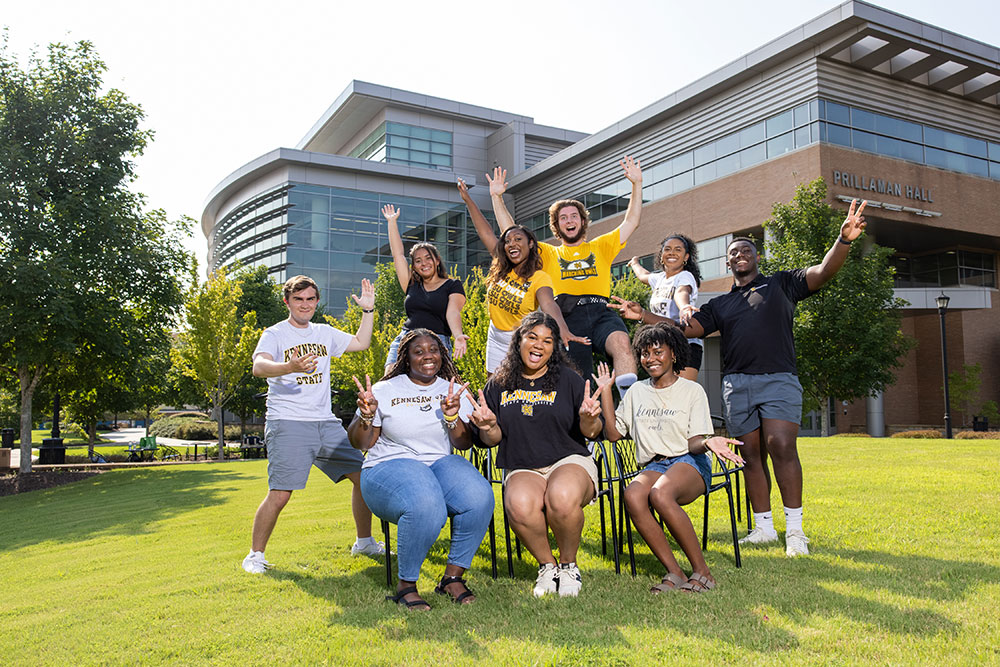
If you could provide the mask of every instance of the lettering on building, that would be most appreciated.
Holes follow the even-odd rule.
[[[833,170],[833,181],[835,185],[867,192],[882,194],[925,202],[933,202],[931,190],[915,184],[905,184],[886,178],[877,178],[872,175],[860,175],[838,170]]]

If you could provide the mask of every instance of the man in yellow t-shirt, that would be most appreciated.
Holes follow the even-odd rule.
[[[620,317],[607,308],[611,285],[610,265],[640,223],[642,178],[640,162],[626,155],[620,162],[626,177],[631,183],[631,199],[622,223],[614,230],[588,242],[586,234],[590,218],[586,207],[578,200],[559,200],[549,207],[550,230],[561,242],[558,246],[542,242],[537,245],[543,261],[543,269],[552,279],[555,294],[569,329],[578,335],[590,337],[593,349],[604,354],[612,359],[617,378],[616,382],[622,394],[636,379],[636,364],[632,354],[628,333]],[[513,225],[515,221],[506,208],[502,195],[506,190],[505,171],[497,168],[492,179],[487,174],[494,211],[501,231]],[[570,342],[570,356],[587,379],[593,371],[592,347]]]

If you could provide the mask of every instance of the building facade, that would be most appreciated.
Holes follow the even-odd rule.
[[[902,329],[918,341],[886,395],[848,404],[832,399],[830,409],[837,432],[943,424],[940,319],[933,300],[944,291],[951,299],[946,319],[949,369],[977,363],[983,368],[981,400],[1000,400],[1000,307],[995,305],[1000,229],[1000,49],[861,2],[847,2],[592,136],[534,124],[531,118],[358,82],[352,83],[295,149],[277,149],[233,173],[212,192],[202,220],[212,270],[236,260],[269,266],[278,278],[306,272],[328,288],[323,300],[334,313],[376,262],[388,260],[388,243],[378,209],[386,202],[402,207],[401,228],[408,243],[431,240],[459,273],[488,262],[453,184],[459,175],[473,186],[495,164],[509,169],[508,203],[516,218],[543,238],[549,236],[545,212],[552,200],[577,197],[592,211],[592,236],[614,228],[621,221],[631,191],[616,162],[625,153],[642,159],[644,176],[642,224],[616,261],[619,271],[633,254],[649,265],[662,237],[675,231],[697,240],[703,277],[702,301],[730,287],[724,252],[734,234],[759,237],[775,202],[790,201],[797,186],[823,176],[833,205],[845,208],[852,198],[867,199],[868,237],[894,249],[897,295],[907,300]],[[718,343],[709,338],[700,380],[718,406],[720,378]],[[472,195],[489,214],[486,187],[472,188]],[[811,414],[803,424],[803,433],[815,430]],[[965,418],[952,406],[953,423]]]

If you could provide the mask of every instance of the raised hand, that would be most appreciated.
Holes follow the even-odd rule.
[[[463,334],[462,334],[454,337],[454,347],[452,355],[453,359],[459,359],[466,354],[467,348],[468,336]]]
[[[732,451],[729,445],[733,445],[738,446],[743,445],[743,442],[733,439],[720,436],[714,436],[709,438],[705,442],[706,448],[714,453],[721,458],[740,465],[744,465],[744,461],[739,455]]]
[[[387,204],[383,206],[382,211],[383,215],[389,223],[396,222],[400,214],[401,209],[396,209],[392,204]]]
[[[620,160],[620,164],[623,168],[627,179],[634,184],[642,182],[642,174],[639,160],[635,160],[630,156],[625,156]]]
[[[601,388],[599,385],[593,395],[590,394],[590,380],[585,381],[585,393],[578,413],[583,417],[598,418],[601,414],[601,404],[599,398]]]
[[[615,372],[610,370],[608,364],[602,361],[597,368],[598,372],[596,375],[592,374],[596,386],[599,394],[605,387],[613,384],[616,377]]]
[[[358,305],[364,310],[372,310],[375,302],[375,291],[372,283],[366,278],[362,280],[360,299],[357,295],[352,293],[351,296]]]
[[[606,307],[617,310],[624,319],[641,320],[643,309],[639,303],[627,300],[613,294],[610,298],[614,301],[608,303]]]
[[[467,184],[465,183],[463,179],[459,177],[457,180],[457,187],[463,200],[467,201],[470,197]]]
[[[475,426],[483,431],[488,431],[497,425],[497,420],[496,416],[487,405],[483,391],[479,389],[478,394],[478,402],[473,394],[469,390],[470,400],[473,406],[473,410],[470,415],[470,419]]]
[[[487,172],[486,178],[489,183],[489,191],[491,196],[496,195],[501,195],[505,193],[507,187],[506,178],[506,170],[499,166],[494,168],[492,178]]]
[[[457,379],[461,384],[461,379],[451,378],[447,395],[443,397],[440,404],[443,414],[449,417],[456,415],[460,407],[460,400],[462,395],[468,388],[468,383],[462,383],[457,392],[453,389]]]
[[[378,403],[372,391],[372,385],[370,376],[366,373],[366,383],[364,387],[356,376],[351,376],[359,391],[357,405],[363,418],[370,419],[374,416]]]
[[[305,373],[309,374],[313,373],[317,369],[318,363],[316,354],[307,354],[302,356],[298,356],[293,348],[288,364],[291,372]]]
[[[851,242],[858,238],[865,228],[866,224],[862,213],[868,201],[863,200],[860,206],[855,210],[857,200],[853,199],[847,216],[841,228],[840,235],[846,241]]]

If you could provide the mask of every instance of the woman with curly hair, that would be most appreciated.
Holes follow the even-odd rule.
[[[702,592],[716,587],[692,524],[683,507],[706,492],[711,482],[712,463],[708,452],[738,464],[744,461],[729,448],[743,443],[731,439],[715,436],[705,390],[697,383],[679,375],[688,363],[689,345],[680,330],[664,322],[641,327],[634,337],[633,350],[650,378],[632,384],[615,412],[609,388],[602,395],[605,437],[613,442],[631,436],[635,444],[635,458],[642,470],[624,491],[624,499],[634,524],[652,551],[667,571],[661,582],[652,588],[653,593],[675,590]],[[670,532],[687,557],[692,569],[690,578],[680,567],[659,524],[650,510],[650,505],[660,514]],[[600,364],[598,382],[610,383],[607,365]]]
[[[577,596],[582,585],[576,558],[584,522],[583,507],[595,499],[598,470],[585,441],[601,433],[599,389],[591,396],[589,384],[569,364],[555,319],[538,310],[526,316],[513,335],[507,356],[480,394],[470,418],[479,431],[479,439],[488,447],[499,446],[498,466],[505,470],[504,487],[505,508],[512,528],[541,566],[533,591],[536,597],[558,592],[562,596]],[[558,564],[550,547],[548,537],[550,527],[560,551]]]
[[[492,376],[507,353],[513,333],[527,314],[539,309],[550,315],[557,323],[562,340],[567,344],[574,342],[589,345],[590,339],[573,335],[566,325],[559,307],[555,302],[551,277],[543,270],[536,237],[528,228],[518,225],[507,228],[498,239],[476,203],[471,198],[464,180],[459,179],[457,187],[468,209],[481,242],[494,257],[487,278],[487,307],[490,320],[485,354],[486,370]],[[494,169],[494,179],[501,179],[502,168]]]
[[[383,379],[373,385],[367,376],[365,386],[355,377],[359,391],[357,412],[347,432],[353,447],[368,453],[362,466],[360,482],[362,495],[374,514],[398,526],[398,582],[396,595],[386,598],[410,609],[428,610],[429,604],[419,596],[416,585],[423,562],[449,516],[453,517],[450,548],[444,575],[434,590],[460,604],[471,603],[475,598],[462,577],[483,538],[493,514],[494,498],[491,486],[468,460],[452,453],[453,448],[464,450],[472,446],[471,431],[466,422],[473,406],[468,397],[461,397],[468,387],[459,380],[447,350],[431,330],[417,329],[407,332],[400,341],[398,358]]]
[[[451,353],[450,337],[454,338],[454,357],[458,359],[465,355],[468,337],[463,333],[461,315],[466,299],[462,282],[447,275],[443,261],[436,247],[426,242],[417,243],[410,249],[408,262],[398,226],[398,220],[401,210],[388,203],[381,210],[387,221],[389,243],[398,282],[405,295],[404,307],[407,317],[400,332],[390,345],[385,366],[385,373],[396,362],[400,341],[407,332],[419,328],[429,329],[438,336],[443,346]]]
[[[671,234],[662,241],[656,263],[660,270],[651,273],[639,264],[637,257],[632,257],[628,264],[637,278],[652,288],[649,306],[650,312],[685,324],[695,311],[701,279],[696,246],[690,238],[681,234]],[[688,341],[690,349],[688,365],[680,372],[681,377],[696,381],[702,360],[704,345],[701,339],[693,338]]]

